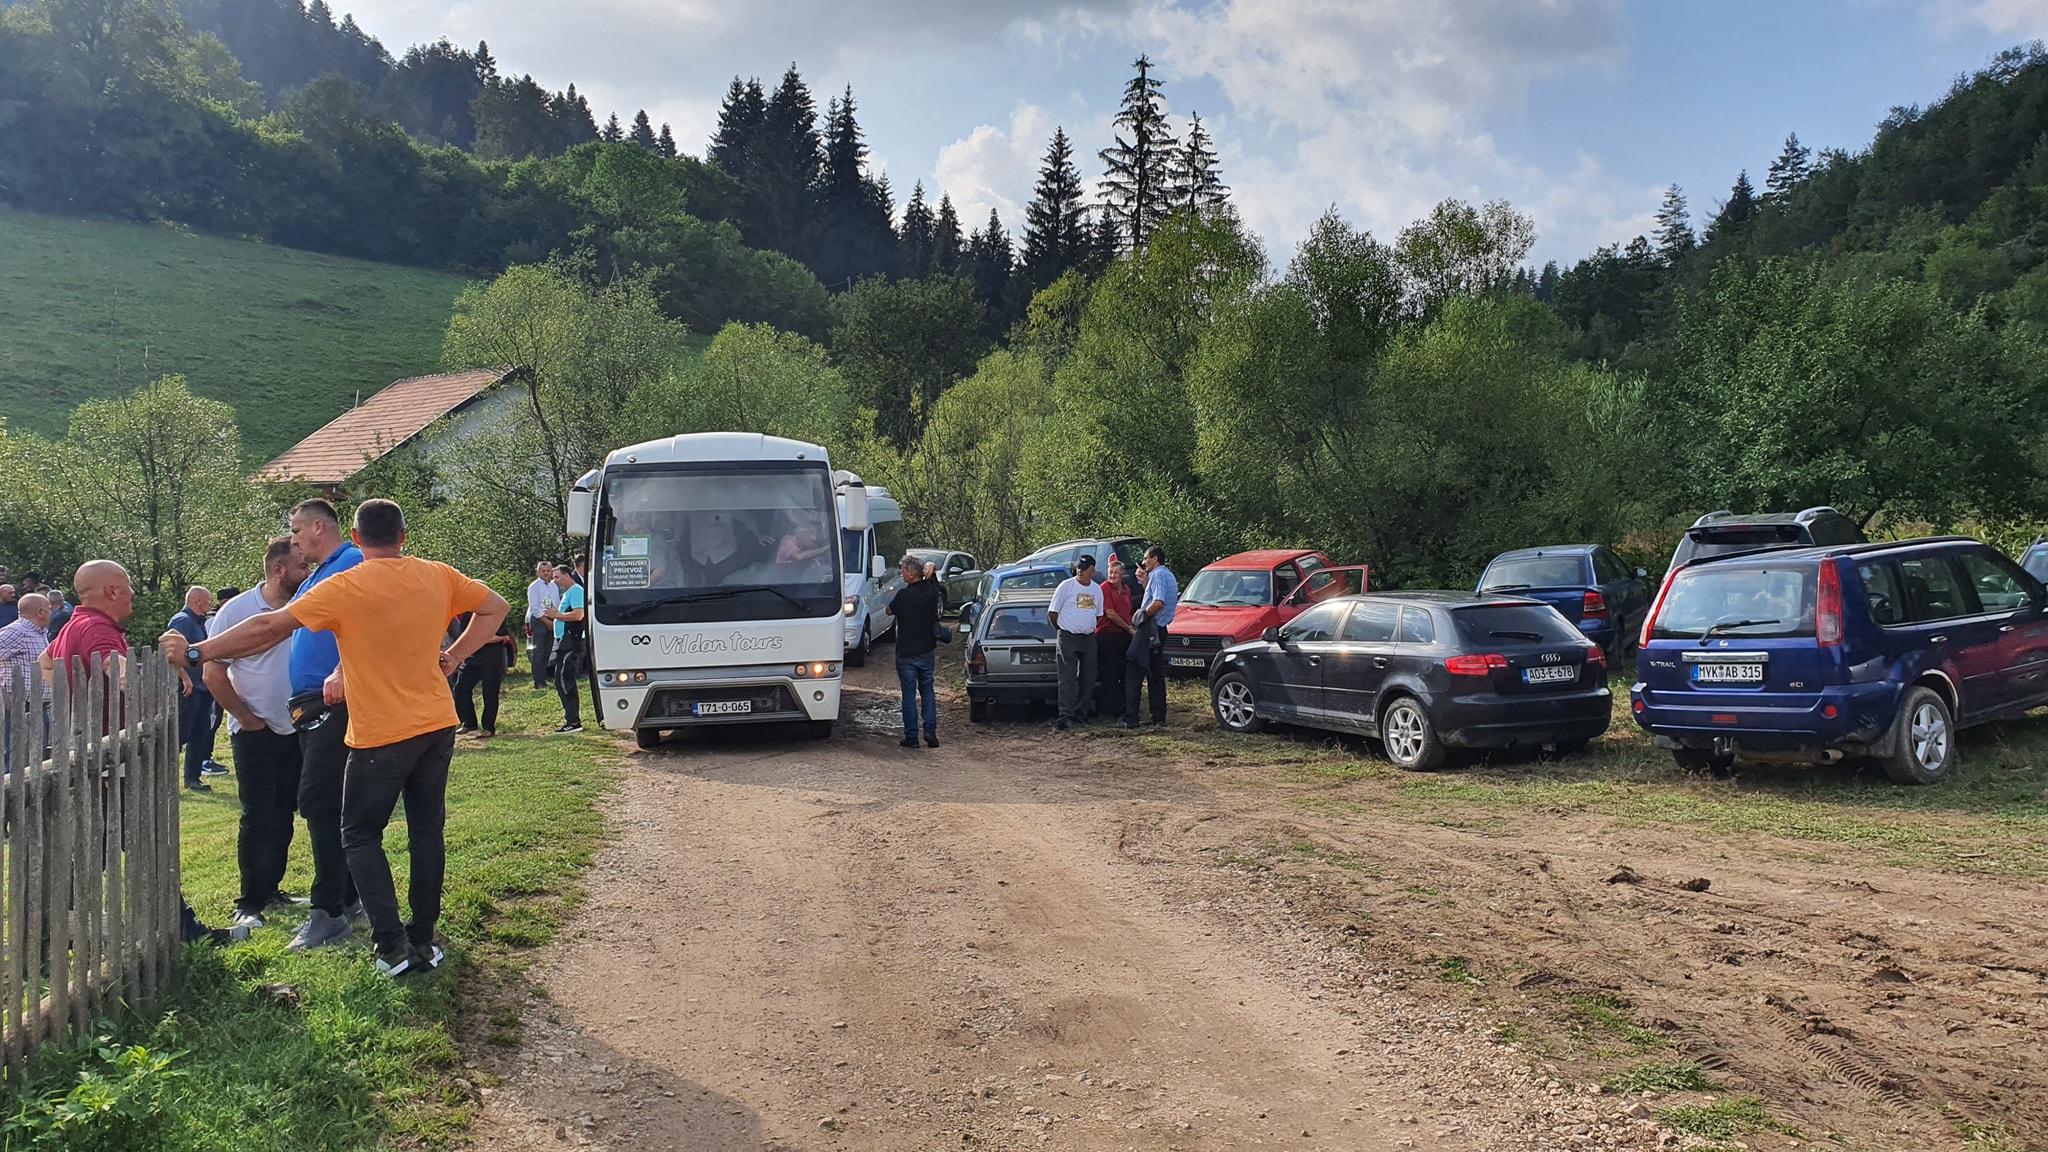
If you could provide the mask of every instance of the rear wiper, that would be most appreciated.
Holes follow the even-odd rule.
[[[1718,632],[1728,629],[1774,625],[1783,623],[1782,619],[1746,619],[1718,622],[1709,627],[1699,639],[1702,647]]]
[[[619,610],[620,618],[626,620],[635,619],[659,607],[727,598],[754,592],[766,592],[781,598],[799,611],[803,611],[808,607],[803,602],[775,587],[764,585],[747,585],[699,592],[669,595],[630,605]]]
[[[1539,641],[1544,638],[1541,634],[1529,631],[1511,630],[1494,630],[1489,632],[1489,637],[1521,639],[1529,641]]]
[[[1487,586],[1483,591],[1494,592],[1526,589],[1534,586],[1527,583],[1508,583]]]

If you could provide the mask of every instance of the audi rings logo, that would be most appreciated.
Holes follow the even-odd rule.
[[[1546,663],[1556,663],[1561,662],[1562,658],[1561,654],[1555,653],[1542,653],[1541,660]]]
[[[650,635],[644,634],[637,634],[632,636],[630,641],[633,646],[645,646],[652,643],[652,639]]]

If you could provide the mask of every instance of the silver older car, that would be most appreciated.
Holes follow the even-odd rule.
[[[935,566],[941,587],[941,615],[957,609],[974,598],[977,585],[982,577],[982,571],[974,557],[964,552],[927,548],[910,548],[908,554]]]
[[[976,618],[967,643],[966,684],[972,722],[989,722],[997,704],[1057,704],[1058,685],[1054,627],[1047,612],[1054,590],[1047,588],[1000,589]]]

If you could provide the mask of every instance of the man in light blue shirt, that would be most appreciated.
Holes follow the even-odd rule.
[[[1141,564],[1145,577],[1140,606],[1134,614],[1136,634],[1128,649],[1123,727],[1137,728],[1141,693],[1149,687],[1151,724],[1164,725],[1166,716],[1166,665],[1162,645],[1163,633],[1175,617],[1179,594],[1178,581],[1166,565],[1163,549],[1156,544],[1146,548]]]

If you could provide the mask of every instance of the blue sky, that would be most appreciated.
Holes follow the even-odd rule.
[[[1177,126],[1196,110],[1217,140],[1238,207],[1279,263],[1328,206],[1387,239],[1441,198],[1507,199],[1538,222],[1536,258],[1565,261],[1646,230],[1666,183],[1682,184],[1701,220],[1745,166],[1757,184],[1788,130],[1812,146],[1862,147],[1890,106],[1934,101],[1956,75],[1981,67],[2002,47],[2048,35],[2048,0],[1739,0],[1690,4],[1609,0],[1014,0],[1010,3],[855,0],[581,0],[573,5],[515,0],[336,0],[395,52],[418,40],[489,41],[502,71],[531,73],[550,88],[575,82],[603,115],[643,108],[672,126],[685,151],[701,152],[727,81],[736,73],[773,83],[794,60],[819,100],[852,84],[876,165],[886,169],[901,201],[919,179],[933,198],[946,190],[971,225],[996,207],[1013,233],[1053,126],[1066,126],[1093,177],[1121,88],[1139,51],[1151,55]]]

